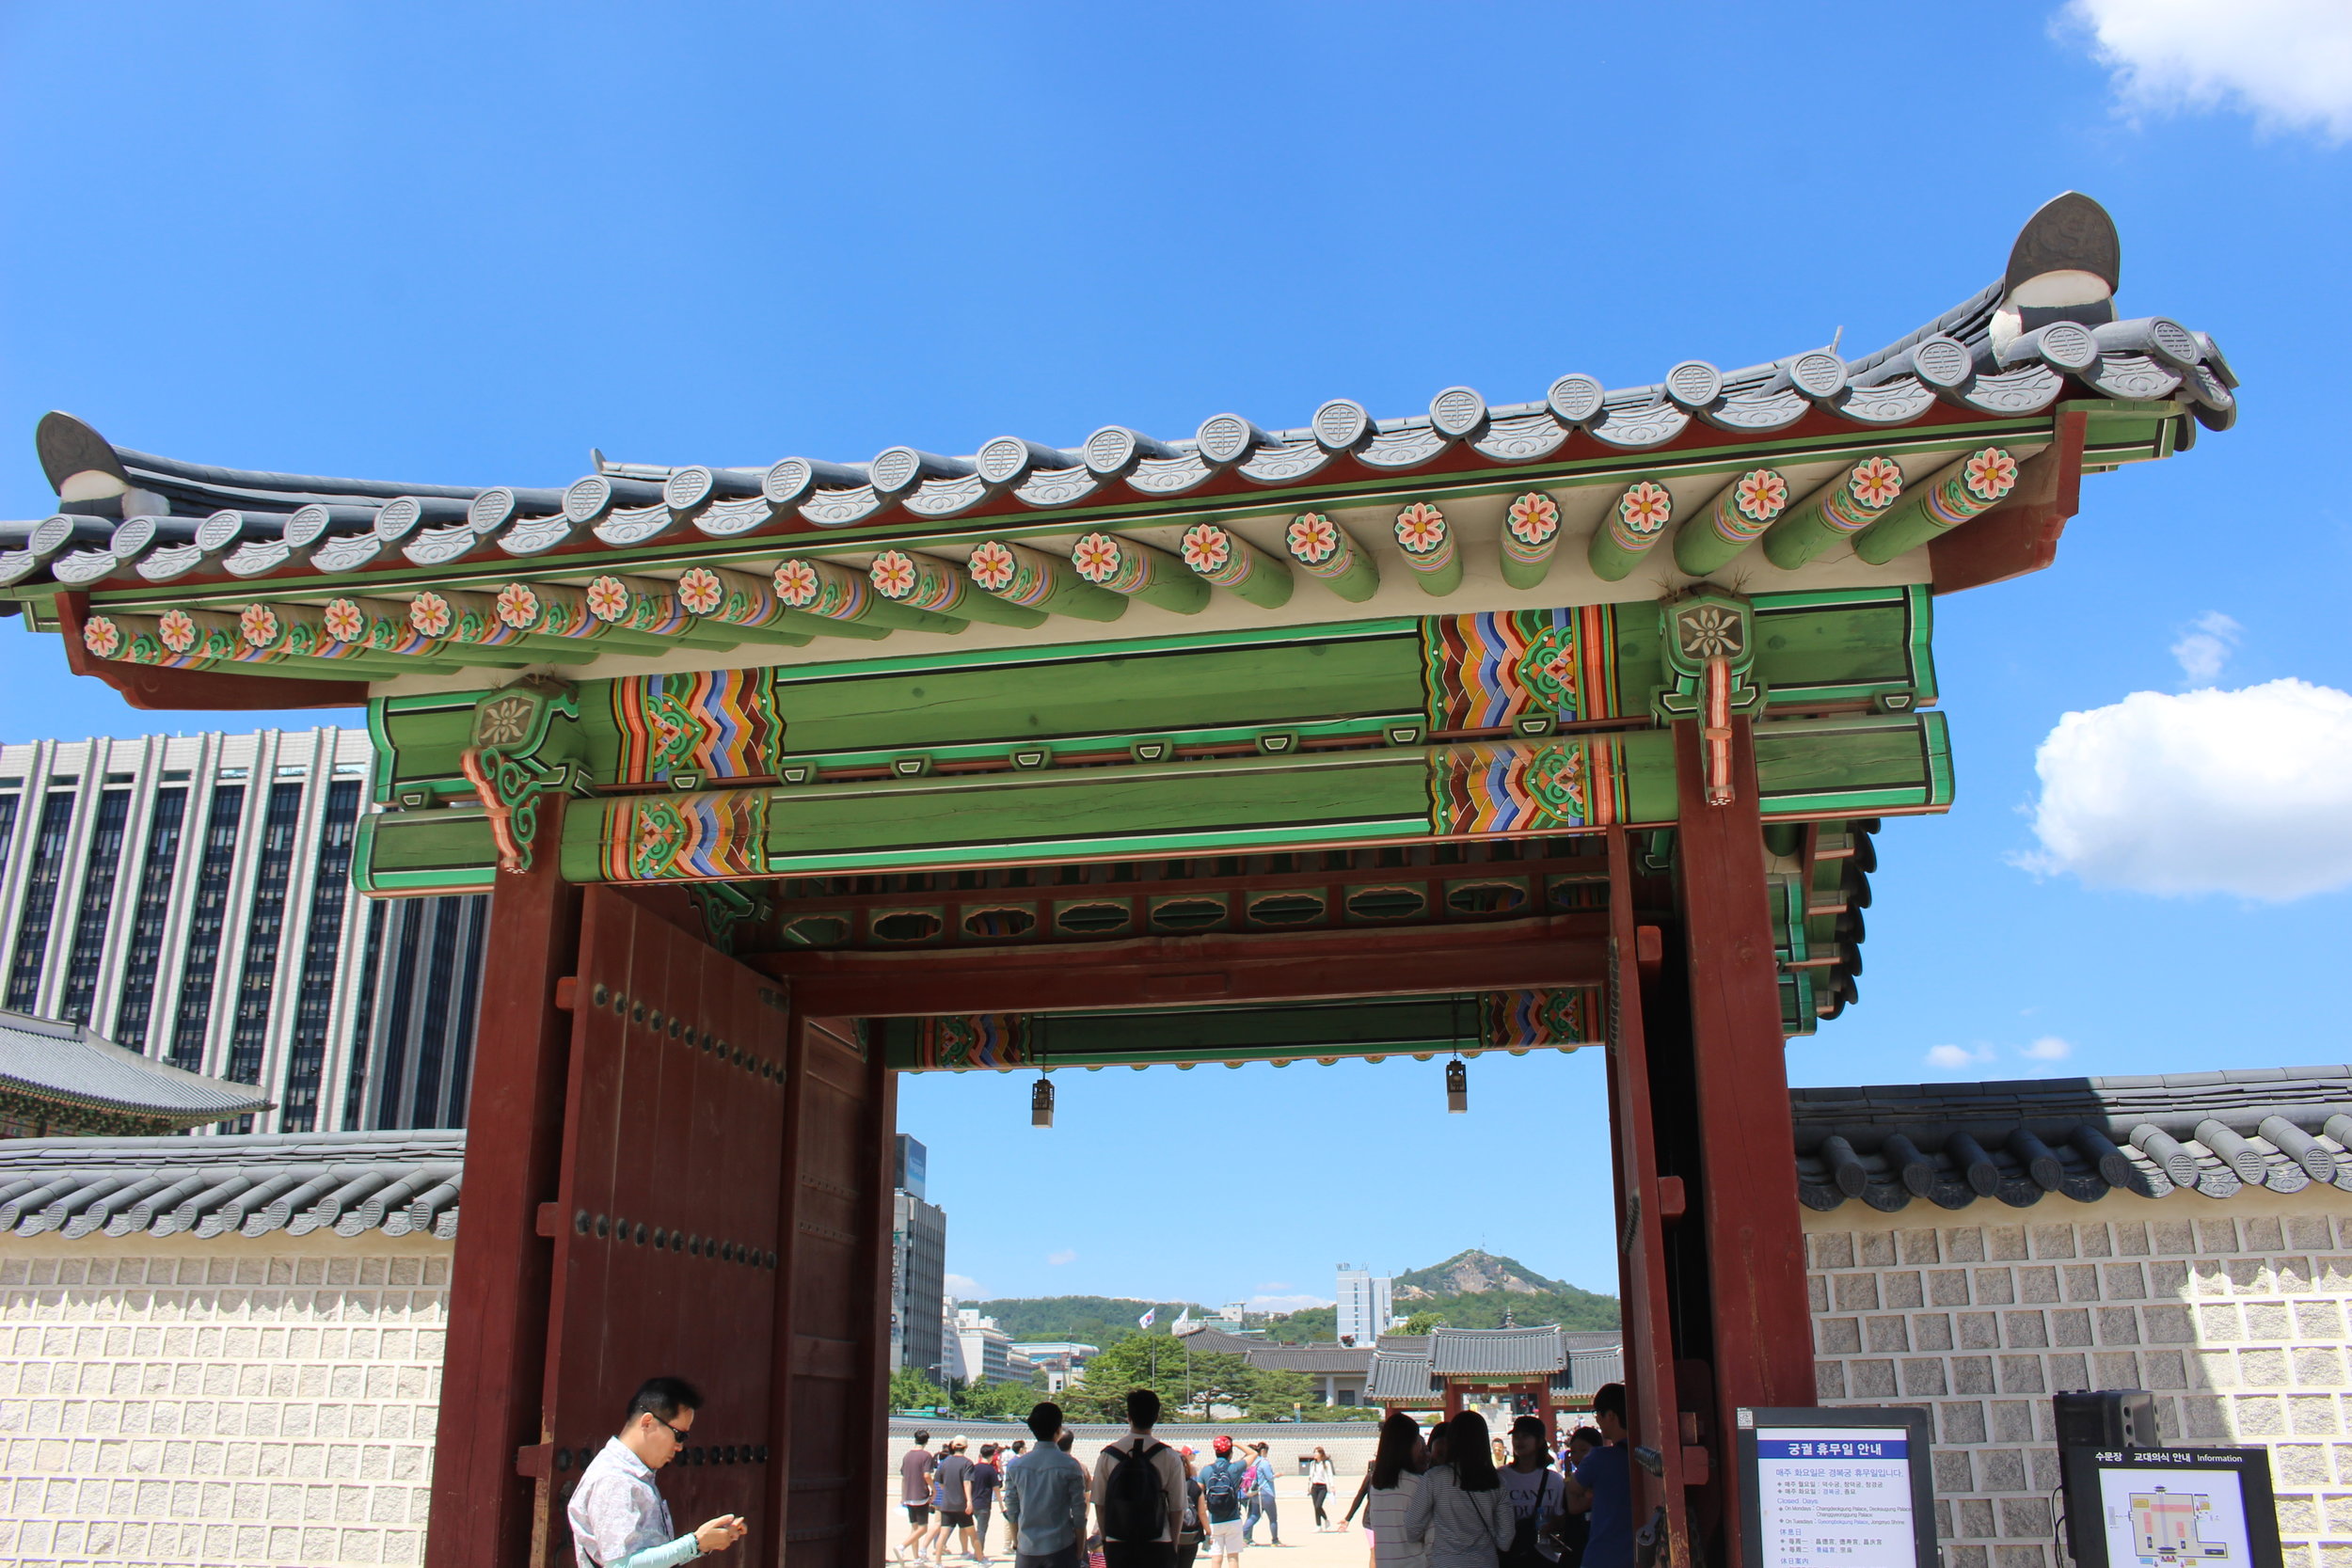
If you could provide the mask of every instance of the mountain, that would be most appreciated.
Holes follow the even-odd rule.
[[[1615,1330],[1621,1325],[1618,1299],[1540,1275],[1511,1259],[1470,1248],[1436,1265],[1394,1275],[1393,1303],[1400,1318],[1425,1313],[1452,1328],[1490,1328],[1503,1326],[1506,1316],[1518,1326],[1554,1324],[1568,1330]],[[1331,1339],[1336,1331],[1336,1309],[1323,1307],[1272,1319],[1266,1323],[1267,1338],[1288,1344]]]
[[[1588,1295],[1562,1281],[1546,1278],[1514,1259],[1470,1248],[1440,1263],[1395,1275],[1393,1300],[1399,1304],[1434,1301],[1439,1298],[1501,1291],[1521,1294],[1570,1292],[1577,1295]]]

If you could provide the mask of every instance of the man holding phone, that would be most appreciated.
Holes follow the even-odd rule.
[[[669,1509],[655,1484],[654,1473],[683,1453],[703,1396],[679,1377],[655,1377],[643,1384],[629,1402],[623,1428],[588,1465],[566,1510],[579,1558],[593,1568],[672,1568],[703,1555],[727,1550],[743,1538],[748,1528],[740,1515],[723,1515],[707,1521],[687,1535],[675,1535]]]

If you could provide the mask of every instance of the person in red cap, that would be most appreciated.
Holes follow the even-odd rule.
[[[1212,1442],[1216,1460],[1200,1473],[1201,1508],[1207,1519],[1213,1564],[1223,1564],[1225,1568],[1238,1568],[1244,1544],[1245,1466],[1232,1459],[1233,1444],[1232,1437],[1220,1433]]]

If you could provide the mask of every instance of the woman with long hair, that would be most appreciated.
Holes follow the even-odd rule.
[[[1513,1539],[1516,1520],[1491,1456],[1489,1433],[1483,1418],[1473,1411],[1463,1411],[1446,1424],[1448,1462],[1429,1467],[1404,1521],[1406,1534],[1425,1544],[1427,1568],[1498,1568],[1501,1554]]]
[[[1316,1528],[1320,1532],[1330,1528],[1326,1507],[1333,1478],[1333,1467],[1325,1448],[1317,1446],[1308,1465],[1308,1478],[1310,1481],[1310,1497],[1316,1520]]]
[[[1370,1568],[1424,1568],[1425,1554],[1419,1542],[1408,1538],[1405,1526],[1406,1516],[1421,1483],[1425,1453],[1417,1421],[1402,1412],[1393,1412],[1382,1422],[1375,1455],[1342,1526],[1353,1519],[1358,1506],[1366,1504],[1367,1529],[1372,1539]]]

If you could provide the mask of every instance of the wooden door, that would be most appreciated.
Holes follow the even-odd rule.
[[[720,1513],[743,1513],[753,1528],[736,1561],[776,1561],[779,1520],[768,1504],[775,1452],[771,1358],[784,1259],[778,1222],[787,1100],[789,1018],[782,989],[615,889],[587,889],[572,1003],[573,1031],[561,1174],[550,1219],[555,1249],[542,1417],[548,1454],[539,1481],[532,1558],[534,1566],[573,1560],[563,1510],[584,1465],[620,1426],[630,1395],[650,1375],[682,1375],[704,1392],[691,1445],[660,1479],[680,1532]]]

